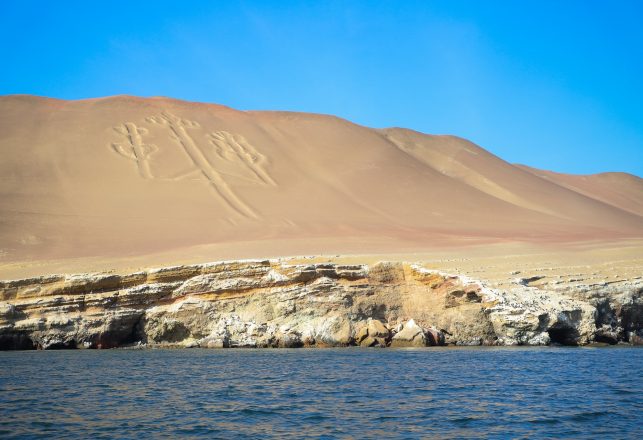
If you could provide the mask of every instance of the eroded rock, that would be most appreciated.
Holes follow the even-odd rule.
[[[424,330],[412,319],[402,325],[401,329],[394,335],[391,341],[391,347],[424,347],[428,345],[426,336]]]
[[[496,289],[462,275],[453,275],[427,269],[417,264],[383,262],[374,265],[292,264],[277,260],[222,262],[154,269],[127,274],[96,274],[56,275],[0,282],[0,349],[107,348],[126,346],[165,346],[219,348],[236,347],[365,346],[420,347],[449,344],[466,345],[533,345],[556,344],[573,345],[593,342],[640,343],[643,323],[643,280],[577,286],[573,289],[557,285],[521,283],[508,289]]]

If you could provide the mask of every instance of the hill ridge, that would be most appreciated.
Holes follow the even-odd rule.
[[[273,256],[324,252],[351,253],[405,249],[425,250],[438,244],[461,243],[464,237],[479,242],[509,242],[558,243],[643,237],[643,179],[610,174],[578,177],[511,164],[465,139],[451,135],[429,135],[411,129],[366,127],[332,115],[273,111],[240,111],[216,104],[194,103],[170,98],[108,97],[98,100],[57,100],[27,95],[7,95],[0,98],[0,264],[47,259],[137,255],[195,246],[225,246],[236,256],[254,257],[260,247],[273,242]],[[212,258],[227,258],[223,250]]]

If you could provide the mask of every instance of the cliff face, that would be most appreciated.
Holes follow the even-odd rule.
[[[624,341],[639,343],[643,334],[643,280],[639,279],[622,283],[550,288],[530,287],[531,279],[519,279],[511,289],[495,289],[464,276],[449,275],[407,263],[379,263],[374,265],[294,264],[278,260],[225,262],[169,267],[121,275],[107,273],[47,276],[0,282],[0,349],[107,348],[132,345],[199,347],[287,347],[310,346],[421,346],[451,344],[466,345],[505,345],[586,344],[594,341],[613,343]]]

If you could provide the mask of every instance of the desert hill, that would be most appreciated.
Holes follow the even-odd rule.
[[[643,216],[643,179],[626,173],[616,172],[608,172],[591,175],[572,175],[537,169],[525,166],[520,167],[542,178],[574,191],[632,213]]]
[[[212,245],[218,246],[216,258],[272,256],[328,252],[345,253],[420,250],[439,245],[520,241],[558,243],[643,237],[643,180],[635,176],[617,173],[591,176],[564,175],[510,164],[470,142],[453,136],[432,136],[405,129],[371,129],[331,116],[288,112],[240,111],[222,106],[159,98],[116,97],[70,101],[18,95],[0,96],[0,263],[103,256],[120,257]]]

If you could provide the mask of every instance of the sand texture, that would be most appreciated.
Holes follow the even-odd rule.
[[[643,179],[620,172],[578,177],[509,164],[474,144],[458,137],[428,135],[405,129],[371,129],[331,116],[288,112],[240,111],[221,106],[158,98],[146,99],[126,96],[70,101],[15,95],[0,98],[0,275],[13,276],[19,268],[33,267],[36,273],[49,273],[53,267],[68,272],[76,269],[60,262],[105,261],[145,261],[145,255],[165,255],[167,260],[199,254],[203,261],[232,258],[256,258],[329,253],[337,254],[408,253],[468,245],[523,243],[563,247],[572,242],[621,242],[643,238]]]

